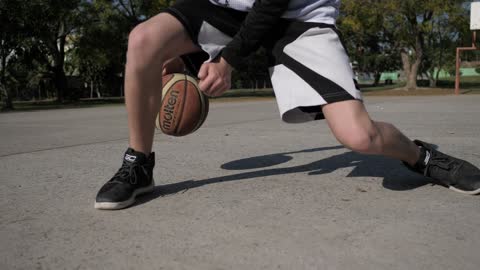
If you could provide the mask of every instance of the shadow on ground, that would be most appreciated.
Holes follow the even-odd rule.
[[[236,170],[256,170],[223,176],[198,180],[190,180],[172,184],[157,186],[152,193],[138,198],[136,205],[146,203],[159,197],[186,191],[195,188],[211,184],[233,181],[246,180],[250,180],[261,177],[299,173],[306,173],[313,177],[318,175],[327,174],[343,168],[354,168],[346,177],[374,177],[383,178],[383,186],[387,189],[398,191],[412,190],[430,183],[423,176],[415,174],[403,167],[399,161],[378,156],[363,155],[353,152],[347,152],[316,161],[303,165],[287,167],[266,169],[269,167],[286,163],[293,159],[295,154],[307,153],[342,149],[342,146],[332,146],[298,151],[266,155],[253,157],[232,161],[221,165],[222,169],[231,171]]]

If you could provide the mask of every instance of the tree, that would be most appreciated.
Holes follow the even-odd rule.
[[[232,76],[232,80],[233,86],[237,88],[241,88],[245,87],[244,82],[247,81],[249,86],[254,89],[264,88],[269,77],[268,72],[268,68],[269,66],[266,52],[263,48],[253,53],[247,58],[242,63],[238,70],[235,70]]]
[[[468,19],[468,10],[465,8],[460,8],[456,5],[450,5],[446,11],[448,15],[435,17],[431,22],[429,28],[429,32],[425,41],[425,53],[424,60],[421,66],[421,71],[429,80],[430,87],[436,87],[441,71],[446,70],[454,69],[455,61],[455,48],[461,46],[463,40],[469,37],[470,33]]]
[[[350,55],[352,62],[356,62],[358,71],[368,73],[373,73],[374,77],[374,85],[378,85],[382,72],[387,71],[392,71],[397,70],[400,66],[400,62],[395,51],[387,41],[385,35],[383,28],[383,15],[370,5],[366,5],[360,1],[345,1],[342,6],[341,16],[339,19],[339,26],[343,35],[342,36]]]
[[[118,82],[118,74],[122,73],[124,68],[128,34],[134,26],[152,16],[157,14],[160,9],[169,5],[175,1],[167,0],[32,0],[27,1],[13,0],[0,1],[0,92],[8,107],[12,108],[12,89],[22,88],[41,89],[32,84],[51,85],[45,80],[52,80],[58,102],[69,97],[66,73],[79,74],[91,81],[94,77],[97,82],[109,82],[109,78],[115,78]]]
[[[401,52],[402,62],[404,71],[407,77],[407,89],[417,89],[417,78],[422,64],[430,55],[433,60],[432,48],[436,48],[436,50],[441,52],[437,55],[441,59],[443,56],[442,49],[438,50],[438,47],[431,43],[432,47],[428,46],[429,37],[436,36],[435,27],[431,27],[437,23],[441,25],[448,24],[451,19],[455,17],[455,13],[463,11],[463,1],[459,0],[437,0],[417,1],[413,0],[403,1],[397,1],[389,0],[392,1],[390,8],[390,13],[400,10],[402,14],[393,17],[389,22],[395,39],[401,41],[396,44]],[[429,40],[446,41],[437,37]],[[398,25],[405,25],[405,27],[398,27]],[[455,31],[450,28],[450,33]]]
[[[0,100],[4,100],[4,104],[2,105],[2,109],[13,109],[12,93],[7,81],[12,81],[6,77],[9,75],[8,69],[11,61],[14,57],[15,51],[19,49],[21,40],[23,36],[21,31],[22,25],[21,19],[22,17],[22,10],[17,8],[21,3],[21,1],[9,0],[11,1],[0,1]]]
[[[89,22],[77,30],[78,37],[74,40],[72,53],[72,59],[80,75],[88,82],[97,86],[97,88],[103,88],[110,91],[118,86],[119,75],[123,73],[126,60],[125,53],[127,49],[128,37],[129,32],[138,24],[146,20],[151,16],[156,15],[161,8],[164,8],[174,1],[157,1],[121,0],[98,0],[85,5],[85,15]]]
[[[417,78],[422,64],[427,56],[428,39],[433,33],[432,22],[437,22],[445,20],[451,20],[456,13],[460,13],[464,8],[462,0],[405,0],[401,1],[395,0],[368,0],[362,1],[348,0],[344,0],[343,4],[347,12],[346,16],[353,16],[353,21],[354,29],[360,29],[360,33],[356,36],[363,40],[365,31],[377,37],[379,45],[387,47],[393,53],[400,57],[403,69],[407,80],[406,89],[412,90],[417,88]],[[350,19],[343,21],[348,24]]]
[[[84,14],[84,6],[89,1],[75,0],[31,0],[23,4],[27,10],[28,25],[29,31],[32,35],[32,39],[35,46],[41,50],[44,57],[42,60],[53,74],[53,79],[57,94],[57,99],[60,103],[64,100],[68,85],[65,72],[65,66],[66,52],[69,48],[67,46],[79,28],[88,22]]]
[[[110,1],[95,1],[85,7],[85,14],[88,18],[89,23],[78,29],[76,38],[72,42],[73,48],[71,51],[71,61],[77,72],[83,80],[90,84],[92,94],[94,87],[97,93],[97,97],[101,96],[102,87],[108,88],[110,86],[104,83],[108,72],[114,73],[113,77],[122,72],[125,62],[124,55],[126,48],[126,37],[130,28],[131,20],[122,16],[115,11]]]

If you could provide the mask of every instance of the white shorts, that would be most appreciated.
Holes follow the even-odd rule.
[[[300,123],[308,121],[325,119],[321,109],[323,105],[346,100],[362,100],[362,96],[357,86],[347,53],[342,43],[337,29],[332,25],[317,23],[310,23],[283,19],[276,28],[266,37],[263,45],[266,49],[271,59],[270,76],[282,120],[288,123]],[[179,0],[171,7],[163,11],[175,16],[184,26],[195,44],[202,48],[203,52],[184,56],[183,59],[193,74],[197,73],[200,65],[217,57],[238,31],[247,13],[217,6],[212,4],[207,0]]]

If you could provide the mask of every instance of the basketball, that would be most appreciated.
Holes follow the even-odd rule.
[[[161,106],[156,121],[156,125],[164,134],[174,136],[184,136],[195,132],[204,122],[207,116],[209,108],[209,100],[200,90],[196,79],[185,74],[176,73],[163,76],[162,80],[163,84]]]

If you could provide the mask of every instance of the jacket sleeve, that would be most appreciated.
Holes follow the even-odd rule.
[[[222,52],[222,56],[229,64],[235,68],[237,68],[245,58],[260,47],[262,39],[276,24],[287,9],[290,0],[256,0],[251,10],[242,24],[240,29],[231,42],[226,45]]]

